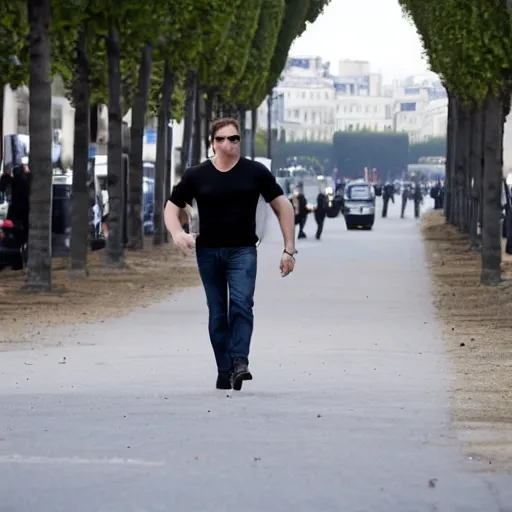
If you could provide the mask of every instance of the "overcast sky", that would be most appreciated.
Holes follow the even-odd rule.
[[[429,67],[422,57],[422,47],[414,26],[404,19],[397,0],[332,0],[323,13],[294,44],[291,50],[291,55],[321,56],[325,60],[330,61],[332,74],[337,74],[337,62],[343,59],[366,60],[370,61],[372,72],[383,72],[385,82],[403,78],[408,75],[424,73]]]

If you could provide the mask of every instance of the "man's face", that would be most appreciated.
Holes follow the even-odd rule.
[[[215,134],[213,142],[213,148],[216,154],[222,154],[231,157],[236,157],[240,155],[240,134],[234,125],[228,125],[218,130]]]

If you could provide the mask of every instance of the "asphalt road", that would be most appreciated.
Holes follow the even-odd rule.
[[[278,268],[281,246],[278,230],[273,220],[260,250],[255,329],[251,362],[255,380],[245,385],[241,393],[214,390],[215,370],[206,331],[206,308],[201,289],[191,289],[127,317],[92,326],[55,330],[51,345],[11,349],[0,354],[0,512],[12,512],[272,512],[504,512],[512,509],[512,476],[489,472],[489,463],[465,456],[450,426],[450,390],[453,382],[432,304],[428,273],[417,221],[399,218],[396,206],[387,220],[378,219],[372,232],[346,232],[341,218],[327,221],[322,242],[309,239],[299,243],[296,274],[282,280]],[[314,221],[310,218],[305,230],[312,235]]]

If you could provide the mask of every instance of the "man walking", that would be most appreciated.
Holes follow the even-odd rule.
[[[382,217],[385,218],[387,217],[389,200],[390,202],[390,199],[394,205],[394,194],[395,192],[394,187],[390,182],[386,182],[386,183],[383,188],[383,192],[382,194],[383,198],[383,202]]]
[[[317,197],[317,202],[316,207],[314,211],[315,220],[317,224],[317,230],[315,236],[316,240],[320,240],[323,230],[325,219],[327,215],[328,205],[328,199],[324,192],[320,192]]]
[[[176,246],[183,251],[193,250],[195,246],[199,272],[204,288],[209,311],[209,333],[218,369],[216,388],[241,390],[243,380],[252,380],[248,359],[253,326],[253,304],[257,267],[256,208],[260,195],[270,204],[278,218],[284,239],[284,247],[279,267],[283,278],[293,272],[295,263],[294,228],[294,215],[293,208],[272,174],[263,164],[240,157],[240,129],[237,121],[230,118],[215,120],[210,127],[210,139],[214,154],[214,158],[186,170],[180,182],[173,190],[165,209],[164,217],[166,226]],[[196,199],[199,217],[199,234],[186,234],[180,222],[180,210],[191,204]]]

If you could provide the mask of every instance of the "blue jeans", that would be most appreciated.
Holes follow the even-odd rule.
[[[253,329],[253,312],[255,284],[257,271],[257,251],[255,247],[226,248],[204,248],[198,247],[196,252],[199,271],[205,292],[209,311],[209,333],[219,372],[231,372],[233,368],[233,362],[238,359],[248,360],[250,345]]]

